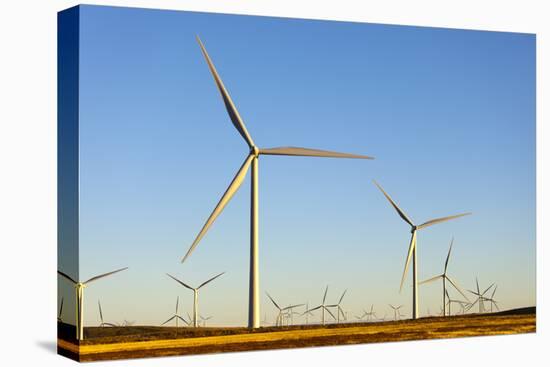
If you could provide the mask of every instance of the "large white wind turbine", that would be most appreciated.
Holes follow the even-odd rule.
[[[375,185],[380,189],[383,194],[397,212],[401,218],[411,226],[411,238],[400,286],[400,291],[401,291],[406,277],[411,258],[413,263],[413,299],[412,316],[414,320],[419,316],[418,309],[418,295],[417,268],[418,264],[417,259],[417,231],[424,228],[443,222],[447,221],[471,214],[472,213],[464,213],[456,215],[438,218],[427,221],[417,226],[413,222],[383,189],[376,181],[374,181]]]
[[[213,277],[202,283],[202,284],[195,288],[188,285],[180,280],[169,274],[166,274],[170,277],[185,287],[193,291],[194,293],[193,316],[193,325],[195,328],[198,327],[198,293],[199,289],[206,285],[217,278],[224,274],[226,272],[223,272]]]
[[[328,289],[328,285],[325,290],[321,305],[318,306],[308,311],[314,311],[318,309],[321,309],[322,311],[322,320],[321,318],[322,325],[325,325],[325,311],[326,311],[332,316],[335,321],[336,319],[336,318],[332,313],[328,307],[325,303],[327,295]]]
[[[420,282],[419,284],[426,284],[437,280],[442,279],[443,288],[443,316],[447,315],[446,305],[447,307],[446,297],[447,293],[446,289],[446,283],[448,280],[450,284],[469,302],[468,298],[463,291],[456,281],[452,280],[447,274],[447,270],[452,248],[453,247],[454,237],[451,241],[444,267],[444,272],[441,274]]]
[[[69,281],[74,284],[76,296],[76,340],[84,340],[83,313],[83,307],[84,289],[89,283],[116,273],[125,270],[129,268],[127,267],[120,269],[96,276],[93,277],[84,282],[79,282],[75,280],[66,274],[58,270],[58,274]]]
[[[179,321],[181,320],[184,324],[188,325],[191,323],[189,322],[179,315],[179,295],[177,298],[175,309],[175,314],[170,318],[161,324],[161,326],[162,326],[168,323],[173,320],[175,320],[175,324],[176,328],[179,327]]]
[[[258,158],[263,155],[303,156],[316,157],[349,158],[372,159],[372,157],[361,155],[335,152],[322,150],[294,147],[260,148],[255,144],[247,130],[244,123],[207,52],[199,37],[196,37],[224,103],[226,109],[235,128],[246,142],[249,148],[249,153],[241,167],[193,242],[181,262],[188,258],[213,223],[242,184],[249,169],[251,166],[251,200],[250,223],[250,250],[249,295],[248,326],[254,328],[260,327],[259,280],[259,265],[258,261],[259,241],[259,228],[258,207],[259,203],[258,192]]]

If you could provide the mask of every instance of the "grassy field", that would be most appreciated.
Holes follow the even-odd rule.
[[[271,349],[385,342],[425,339],[465,337],[469,336],[514,334],[536,332],[536,308],[525,308],[490,314],[422,318],[418,320],[408,320],[371,323],[345,323],[322,326],[318,325],[302,325],[282,327],[265,327],[253,330],[245,328],[233,327],[224,328],[208,327],[199,329],[149,326],[111,327],[85,327],[85,339],[78,344],[74,338],[75,330],[73,326],[60,323],[58,330],[58,353],[80,361],[88,361],[175,355],[196,354]]]

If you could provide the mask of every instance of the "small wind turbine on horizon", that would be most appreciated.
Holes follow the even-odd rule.
[[[198,327],[198,293],[200,289],[217,278],[224,274],[226,272],[223,272],[209,279],[201,284],[197,287],[195,288],[188,285],[180,280],[169,274],[167,274],[168,276],[183,286],[189,289],[194,292],[193,314],[193,325],[195,328]]]
[[[338,302],[338,303],[325,306],[328,308],[336,308],[337,310],[337,323],[340,323],[340,316],[341,314],[343,318],[345,322],[346,321],[346,317],[341,306],[341,303],[345,295],[346,295],[347,289],[342,293],[342,294]]]
[[[443,293],[443,316],[447,316],[447,309],[446,311],[447,301],[446,303],[447,289],[446,283],[447,281],[466,299],[469,303],[469,300],[459,285],[454,281],[447,275],[447,270],[450,257],[453,245],[454,239],[452,237],[448,253],[445,262],[444,268],[444,272],[441,274],[420,282],[419,285],[426,284],[437,280],[442,279]]]
[[[373,310],[373,304],[371,304],[371,307],[369,312],[368,313],[365,309],[364,312],[365,312],[364,315],[367,316],[367,322],[370,322],[374,316],[375,319],[375,312]]]
[[[478,303],[479,310],[479,314],[485,312],[484,301],[484,296],[494,285],[494,283],[492,284],[488,287],[482,292],[480,292],[479,283],[477,277],[476,278],[476,291],[469,290],[467,291],[477,296],[477,298],[474,302],[469,305],[467,310],[468,310],[472,309],[475,304]]]
[[[305,315],[306,319],[306,325],[310,324],[309,323],[309,316],[314,316],[310,309],[309,308],[309,302],[306,302],[306,309],[303,315]]]
[[[403,306],[404,305],[394,306],[390,304],[388,305],[393,309],[394,313],[394,320],[398,320],[398,316],[400,317],[401,315],[399,311]]]
[[[249,304],[248,327],[257,329],[260,325],[259,256],[259,224],[258,207],[259,203],[258,182],[258,162],[261,155],[303,156],[314,157],[372,159],[372,157],[361,155],[295,147],[260,148],[255,144],[247,130],[243,121],[202,42],[197,35],[197,41],[214,79],[232,123],[249,147],[249,152],[241,167],[193,242],[182,260],[183,263],[191,254],[210,227],[243,183],[248,171],[251,166],[251,200],[250,223],[250,254],[249,287]]]
[[[318,306],[310,310],[310,311],[314,311],[318,309],[321,309],[322,311],[322,320],[321,318],[322,325],[325,325],[325,311],[326,311],[332,316],[335,321],[336,319],[336,318],[329,309],[327,305],[325,303],[328,290],[328,284],[325,290],[321,305]]]
[[[107,326],[111,327],[115,327],[117,325],[111,324],[113,323],[104,322],[102,310],[101,304],[99,299],[98,301],[98,304],[100,320],[100,325],[98,326],[103,327]]]
[[[97,280],[108,276],[122,271],[128,269],[128,267],[119,269],[93,277],[83,282],[79,282],[75,280],[66,274],[58,270],[58,274],[73,284],[75,288],[76,300],[76,340],[84,340],[83,313],[83,309],[84,289],[88,284]]]
[[[303,306],[304,304],[289,305],[289,306],[282,308],[280,307],[270,295],[270,294],[266,292],[266,294],[273,304],[278,310],[278,314],[276,318],[275,326],[283,326],[283,319],[285,315],[285,311],[286,312],[293,309],[297,307]]]
[[[451,216],[437,218],[425,222],[419,225],[415,225],[413,222],[404,212],[383,189],[376,181],[373,181],[397,212],[401,218],[411,226],[411,238],[400,286],[400,292],[401,292],[407,273],[411,258],[413,263],[413,297],[412,318],[417,319],[419,315],[418,310],[418,290],[417,269],[418,265],[417,256],[417,231],[430,226],[471,214],[470,212]]]
[[[500,310],[498,303],[494,298],[494,296],[496,292],[498,286],[496,284],[495,286],[492,293],[490,297],[483,297],[485,301],[490,303],[490,312],[493,312],[493,304],[497,309],[499,312]]]
[[[175,327],[178,328],[179,326],[178,320],[179,321],[180,320],[189,326],[190,322],[189,320],[189,322],[179,315],[179,295],[177,298],[175,309],[175,314],[170,318],[161,324],[161,326],[162,326],[168,323],[173,320],[175,320]]]
[[[450,316],[452,315],[452,311],[451,307],[453,303],[454,303],[458,304],[461,308],[462,314],[464,314],[465,307],[470,304],[469,301],[467,302],[460,300],[456,300],[451,298],[447,290],[445,290],[447,297],[448,315]]]
[[[213,316],[203,317],[205,316],[200,315],[200,319],[202,320],[202,326],[205,327],[207,326],[207,321],[213,318]]]

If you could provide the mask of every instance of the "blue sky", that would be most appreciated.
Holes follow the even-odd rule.
[[[202,314],[214,316],[210,324],[245,325],[247,316],[249,237],[249,178],[184,265],[179,262],[248,153],[247,146],[231,124],[194,36],[200,35],[255,142],[261,147],[291,145],[372,155],[375,161],[263,156],[260,160],[260,259],[261,315],[273,319],[275,310],[263,293],[268,290],[281,304],[308,302],[316,307],[327,284],[331,303],[347,288],[344,307],[352,316],[373,303],[378,315],[391,314],[388,303],[403,304],[405,315],[411,315],[410,275],[402,293],[398,293],[410,232],[371,181],[376,178],[415,222],[471,210],[475,215],[420,231],[418,241],[420,279],[441,273],[451,237],[456,237],[449,270],[464,288],[473,289],[477,275],[483,288],[496,281],[499,287],[496,295],[503,308],[535,305],[535,35],[521,34],[136,9],[83,6],[80,15],[80,279],[129,265],[130,270],[90,285],[86,292],[85,325],[97,323],[97,298],[101,299],[106,321],[134,320],[146,324],[158,324],[172,315],[176,296],[190,312],[193,294],[165,276],[166,271],[195,285],[224,270],[227,274],[204,288],[199,300]],[[441,286],[433,284],[420,288],[420,313],[439,311]]]

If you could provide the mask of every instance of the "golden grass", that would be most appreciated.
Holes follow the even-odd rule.
[[[58,339],[58,348],[61,353],[78,360],[85,361],[171,355],[195,354],[268,349],[288,348],[397,341],[442,338],[450,338],[485,335],[498,335],[536,332],[536,316],[534,312],[529,314],[493,315],[475,315],[429,318],[389,322],[333,325],[325,326],[316,325],[281,328],[262,328],[254,331],[244,328],[217,328],[187,329],[185,334],[176,336],[174,328],[142,327],[134,327],[124,330],[126,335],[113,335],[122,332],[111,328],[90,328],[89,332],[97,337],[85,340],[79,345],[68,340]],[[153,331],[148,335],[140,334],[145,330]],[[132,328],[137,330],[138,334],[132,334]],[[108,334],[102,337],[101,332]]]

